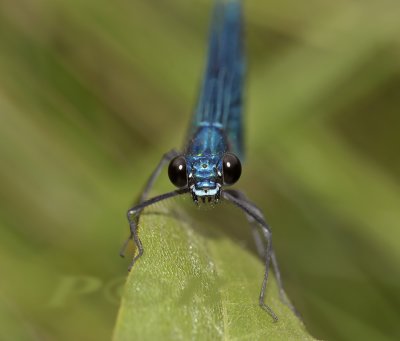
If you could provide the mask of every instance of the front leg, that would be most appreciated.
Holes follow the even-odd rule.
[[[144,250],[141,242],[138,236],[137,231],[137,226],[138,216],[143,210],[143,209],[156,203],[179,195],[184,194],[189,192],[189,188],[182,188],[177,190],[176,190],[162,194],[147,200],[135,206],[128,210],[127,215],[129,221],[130,227],[130,231],[131,235],[129,239],[125,242],[124,247],[126,247],[127,242],[132,238],[134,242],[138,249],[138,253],[133,259],[128,269],[130,271],[137,260],[139,258],[142,256]]]
[[[272,244],[270,252],[272,266],[274,271],[278,286],[281,300],[300,318],[301,318],[300,314],[294,306],[290,301],[284,289],[280,270],[278,264],[276,255]],[[265,261],[267,250],[267,248],[264,241],[262,240],[263,234],[264,234],[262,230],[260,231],[258,222],[253,218],[253,216],[245,212],[247,220],[252,227],[252,231],[258,253],[261,259]],[[253,203],[249,202],[245,194],[240,191],[236,190],[225,190],[229,193],[242,201],[247,203],[247,205],[251,207],[253,212],[261,218],[265,223],[265,219],[262,213]]]
[[[269,226],[264,219],[259,213],[259,209],[246,200],[237,197],[237,192],[228,191],[224,191],[222,195],[225,199],[231,202],[240,208],[260,226],[264,237],[267,242],[265,252],[265,271],[259,298],[259,303],[260,307],[267,311],[271,316],[275,322],[278,321],[278,317],[274,312],[265,302],[265,293],[268,280],[269,272],[269,267],[271,258],[272,248],[272,233]]]
[[[122,246],[120,252],[120,256],[124,257],[126,249],[130,240],[133,240],[135,244],[138,249],[138,253],[131,264],[130,269],[134,263],[143,253],[143,247],[137,233],[137,228],[139,221],[140,216],[142,209],[134,214],[131,213],[132,209],[130,209],[127,214],[130,227],[130,234]],[[164,166],[180,153],[173,149],[163,155],[160,161],[155,169],[149,178],[137,202],[139,204],[143,203],[147,199],[148,195],[154,184],[161,172]]]
[[[123,247],[125,252],[125,249],[129,240],[133,239],[134,242],[138,250],[138,252],[133,258],[128,268],[128,271],[130,271],[134,265],[137,260],[141,257],[144,251],[144,249],[141,241],[138,235],[137,225],[139,217],[138,214],[140,214],[141,210],[137,213],[131,209],[127,212],[127,217],[129,222],[130,228],[130,236],[126,241]]]

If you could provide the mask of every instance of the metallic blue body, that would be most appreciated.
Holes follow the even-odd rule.
[[[188,132],[188,142],[182,154],[173,149],[165,154],[150,177],[143,191],[138,204],[131,208],[127,214],[130,226],[130,236],[122,248],[120,255],[124,255],[127,244],[132,238],[138,250],[129,267],[131,269],[144,250],[138,234],[137,226],[141,212],[147,207],[161,201],[190,192],[195,203],[204,202],[217,202],[221,198],[234,204],[244,212],[253,229],[257,248],[261,259],[265,260],[265,270],[259,298],[259,306],[269,313],[275,322],[279,318],[264,301],[269,272],[270,261],[274,269],[281,299],[297,314],[296,310],[287,298],[284,292],[275,253],[272,247],[272,233],[260,210],[253,204],[247,200],[244,194],[236,190],[222,190],[222,186],[235,184],[240,177],[242,168],[239,158],[243,157],[242,110],[242,90],[244,67],[242,52],[242,30],[241,7],[239,0],[217,0],[211,27],[208,60],[199,101]],[[171,181],[179,189],[146,199],[156,179],[167,162],[169,162],[168,175]]]
[[[240,1],[217,1],[215,8],[211,28],[207,64],[201,92],[197,107],[188,134],[188,144],[183,152],[186,159],[189,183],[193,195],[197,202],[196,197],[213,196],[218,198],[221,185],[222,163],[221,159],[226,152],[234,153],[239,158],[243,157],[242,108],[242,93],[244,69],[244,62],[242,52],[242,14]]]

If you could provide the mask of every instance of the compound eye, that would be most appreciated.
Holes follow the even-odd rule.
[[[180,187],[178,188],[183,187],[187,185],[187,180],[186,161],[184,157],[182,156],[178,156],[171,160],[171,161],[168,168],[168,175],[170,180],[175,186]]]
[[[230,153],[226,153],[223,158],[223,174],[224,184],[229,185],[231,185],[238,181],[240,177],[241,173],[241,169],[242,169],[240,161],[235,155]]]

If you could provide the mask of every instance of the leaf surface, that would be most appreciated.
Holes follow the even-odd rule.
[[[114,334],[114,340],[268,340],[312,340],[302,323],[280,299],[275,279],[271,275],[267,290],[267,302],[278,316],[280,321],[274,323],[270,315],[258,306],[258,297],[264,269],[262,262],[251,253],[234,242],[217,227],[209,226],[205,227],[186,218],[155,214],[142,215],[140,234],[145,250],[144,254],[135,265],[128,277]]]

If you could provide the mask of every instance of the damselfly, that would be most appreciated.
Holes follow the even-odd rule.
[[[243,210],[253,230],[259,255],[265,262],[265,271],[258,303],[277,321],[277,316],[264,301],[270,265],[272,263],[280,291],[281,298],[295,311],[285,295],[275,253],[272,246],[272,232],[260,210],[239,191],[225,188],[238,182],[242,169],[240,159],[243,155],[242,108],[242,91],[245,66],[242,51],[242,11],[240,1],[217,1],[214,10],[209,41],[208,59],[200,96],[188,133],[187,144],[182,152],[171,150],[164,155],[146,184],[138,204],[130,209],[127,214],[130,226],[130,236],[122,247],[121,254],[123,256],[128,242],[132,239],[137,246],[138,252],[130,264],[129,270],[143,253],[143,247],[137,232],[139,217],[144,208],[162,200],[186,193],[190,193],[194,202],[198,205],[199,201],[216,203],[220,200],[227,200]],[[160,172],[167,163],[169,163],[168,171],[169,179],[179,189],[148,199],[148,194]]]

